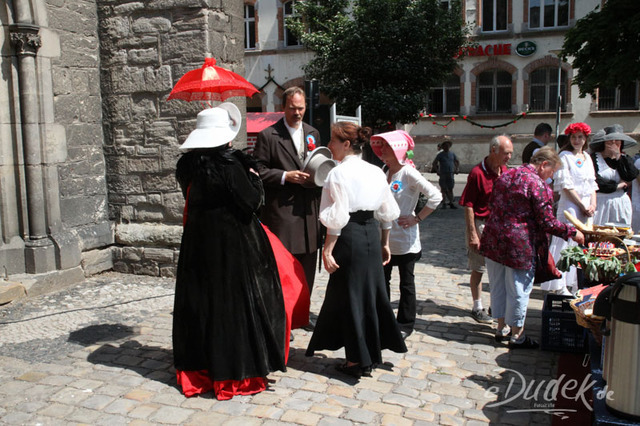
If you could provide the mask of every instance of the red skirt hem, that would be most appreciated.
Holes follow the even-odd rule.
[[[183,394],[187,397],[203,394],[212,391],[218,400],[228,400],[232,398],[236,395],[251,395],[265,390],[267,381],[265,377],[255,377],[238,380],[233,380],[215,381],[210,378],[207,370],[193,371],[186,371],[176,370],[177,384],[182,388]]]

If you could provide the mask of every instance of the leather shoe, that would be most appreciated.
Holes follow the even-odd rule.
[[[311,320],[309,320],[309,323],[303,327],[301,328],[304,330],[309,332],[313,332],[315,329],[315,322],[314,322]]]
[[[369,367],[364,367],[360,370],[362,370],[362,376],[365,377],[372,377],[372,366],[367,366]]]
[[[346,361],[344,364],[338,364],[336,367],[337,370],[343,373],[351,376],[358,379],[363,375],[363,371],[362,367],[358,364],[354,364],[350,366],[349,367]]]

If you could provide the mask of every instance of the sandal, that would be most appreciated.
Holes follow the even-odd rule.
[[[494,337],[496,342],[502,342],[506,340],[510,340],[510,339],[512,336],[512,332],[510,329],[507,335],[504,334],[500,331],[496,331],[495,335]]]
[[[539,346],[538,342],[534,340],[527,336],[526,335],[523,341],[519,343],[515,342],[512,340],[509,341],[508,346],[511,349],[537,349]]]

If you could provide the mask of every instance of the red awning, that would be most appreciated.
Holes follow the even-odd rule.
[[[247,134],[257,134],[264,129],[268,127],[284,117],[284,112],[248,112],[246,116],[247,116]]]

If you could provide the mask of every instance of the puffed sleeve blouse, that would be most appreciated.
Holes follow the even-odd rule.
[[[391,229],[391,222],[399,217],[400,211],[388,185],[383,171],[379,168],[354,155],[346,156],[341,163],[330,171],[324,184],[320,207],[319,219],[326,228],[329,235],[340,235],[342,228],[347,225],[351,213],[359,211],[373,211],[375,219],[381,223],[382,229]]]
[[[564,151],[559,154],[563,167],[554,174],[554,190],[559,192],[563,189],[573,189],[581,196],[587,196],[598,190],[596,182],[594,166],[591,158],[587,153],[584,159],[579,158],[569,151]]]

